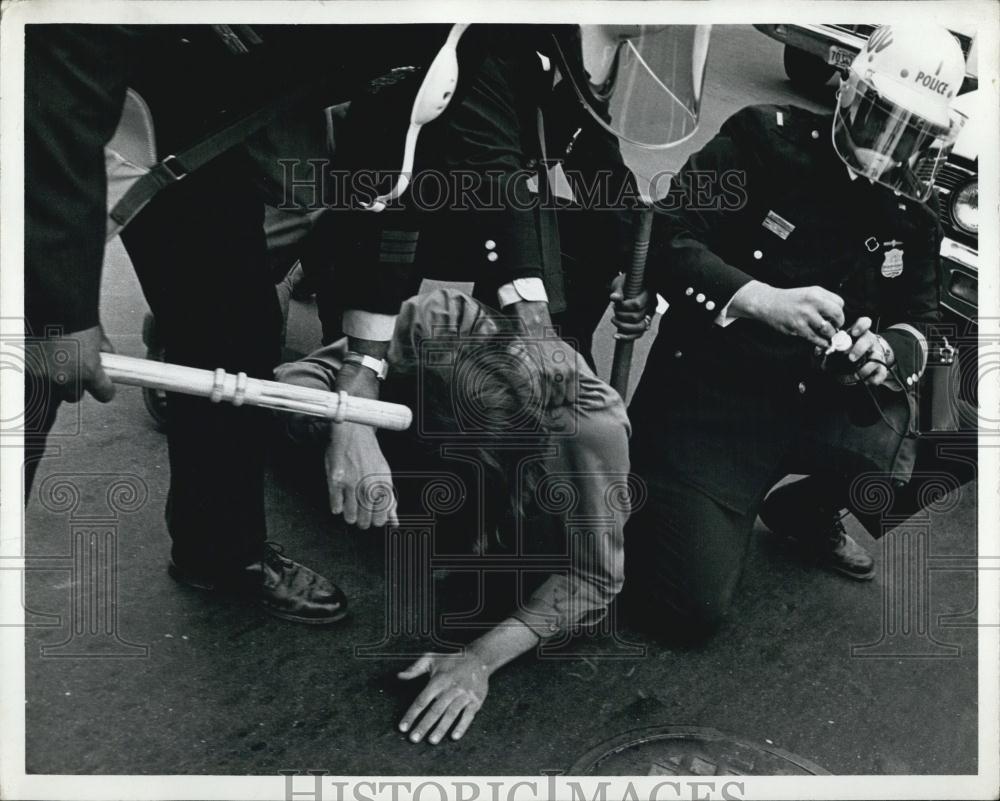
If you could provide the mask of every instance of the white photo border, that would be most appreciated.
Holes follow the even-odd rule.
[[[934,2],[775,1],[649,2],[590,0],[444,0],[382,1],[262,0],[23,0],[3,3],[0,37],[3,70],[0,94],[0,210],[3,234],[0,244],[0,321],[19,321],[23,314],[23,28],[28,22],[209,23],[289,22],[291,7],[298,23],[385,23],[451,21],[523,23],[528,16],[536,23],[683,23],[824,22],[834,19],[863,19],[874,23],[896,21],[904,11],[908,20],[932,21],[952,27],[959,21],[979,26],[979,86],[988,93],[979,167],[984,225],[980,233],[979,303],[981,332],[993,338],[1000,336],[1000,195],[1000,107],[998,103],[1000,4],[986,0],[941,0]],[[61,776],[25,774],[25,725],[24,628],[14,625],[0,627],[0,798],[20,799],[287,799],[285,776]],[[978,774],[974,776],[914,776],[726,777],[742,784],[740,799],[996,798],[1000,786],[998,688],[1000,673],[1000,571],[984,570],[979,577],[979,701]],[[0,448],[0,556],[13,568],[24,551],[22,453],[16,446]],[[981,447],[979,455],[979,554],[1000,555],[1000,454],[996,443]],[[503,777],[433,777],[453,798],[478,785],[483,799],[493,798],[489,782],[504,782],[503,799],[568,797],[567,777]],[[608,784],[607,797],[648,797],[657,778],[577,777],[590,799],[602,782]],[[384,777],[324,777],[325,798],[391,797],[373,792]],[[4,621],[24,612],[17,570],[0,573],[0,606]],[[5,373],[0,388],[0,420],[18,419],[24,403],[22,382]],[[994,378],[979,383],[979,399],[982,409],[1000,410],[1000,383]],[[698,797],[694,779],[683,779],[685,798]],[[432,777],[398,777],[392,783],[418,782]],[[535,782],[536,794],[525,784],[507,792],[517,782]]]

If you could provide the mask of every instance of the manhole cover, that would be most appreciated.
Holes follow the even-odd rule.
[[[827,771],[810,761],[773,746],[754,742],[747,739],[708,728],[681,726],[656,726],[631,730],[605,741],[586,753],[566,772],[570,775],[640,776],[652,775],[699,776],[734,775],[831,775]]]

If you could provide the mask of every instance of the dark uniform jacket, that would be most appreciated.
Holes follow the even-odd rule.
[[[401,60],[426,63],[432,57],[448,26],[423,25],[418,36],[410,25],[359,26],[336,25],[234,26],[243,32],[245,47],[233,53],[214,26],[38,24],[25,26],[25,304],[28,327],[39,336],[52,326],[69,333],[97,325],[100,278],[106,231],[106,184],[104,146],[115,133],[128,85],[139,90],[154,112],[159,156],[181,151],[244,114],[306,84],[315,85],[315,96],[307,99],[318,108],[352,98],[373,78]]]
[[[739,318],[723,328],[715,320],[737,290],[754,278],[780,288],[822,286],[845,299],[845,328],[864,315],[895,349],[899,378],[916,381],[926,361],[925,327],[938,319],[939,222],[930,208],[851,175],[830,144],[831,118],[794,107],[759,106],[742,109],[725,122],[717,136],[688,160],[656,214],[647,275],[647,285],[670,303],[630,411],[635,430],[636,461],[696,486],[734,510],[747,511],[766,491],[811,414],[838,391],[827,375],[817,372],[813,346],[804,339],[786,336],[759,322]],[[882,388],[875,393],[886,401],[891,390]]]
[[[329,215],[338,293],[346,307],[394,315],[424,276],[481,283],[476,294],[494,304],[489,291],[515,279],[533,277],[545,281],[551,311],[561,311],[566,304],[555,202],[545,202],[544,163],[562,160],[571,181],[606,168],[609,178],[585,188],[590,206],[608,206],[632,177],[621,158],[616,140],[592,123],[566,80],[554,88],[554,69],[546,70],[539,55],[551,50],[551,26],[474,25],[465,32],[458,48],[459,82],[447,111],[423,128],[418,142],[413,182],[399,203],[380,213],[357,211],[349,222],[342,214]],[[353,101],[346,129],[338,139],[337,173],[345,170],[384,171],[394,178],[398,173],[413,96],[423,76],[421,71],[398,72],[374,84],[370,93]],[[579,269],[600,268],[613,274],[624,265],[631,239],[631,217],[626,213],[592,213],[572,226],[572,249],[581,256]]]

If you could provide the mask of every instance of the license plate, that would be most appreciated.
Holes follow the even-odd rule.
[[[828,55],[827,63],[839,69],[845,69],[849,68],[856,54],[853,50],[836,46],[831,46]]]

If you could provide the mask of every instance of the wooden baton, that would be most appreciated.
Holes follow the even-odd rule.
[[[214,371],[107,353],[101,353],[102,367],[111,380],[116,383],[205,397],[214,402],[226,401],[236,406],[247,405],[326,418],[336,422],[353,422],[397,431],[407,429],[412,421],[412,411],[404,405],[350,396],[345,392],[333,392],[249,377],[244,373],[230,374],[220,368]]]

